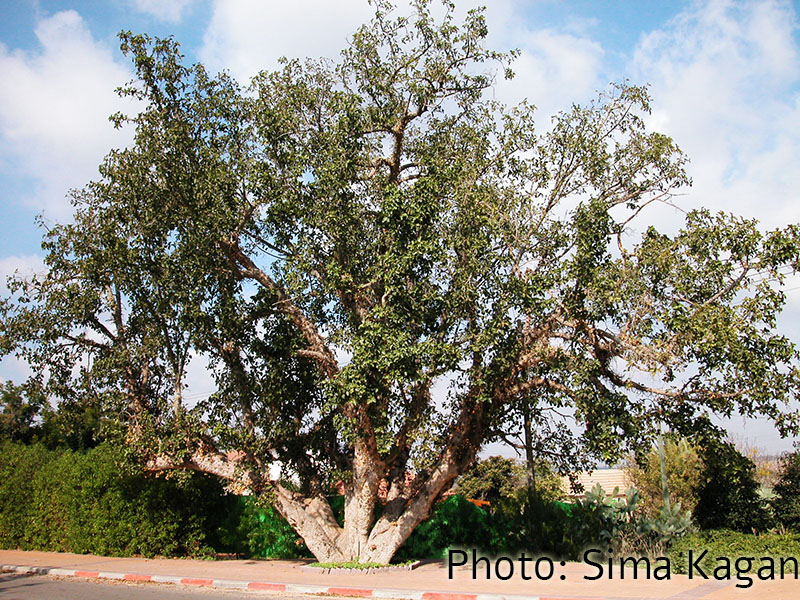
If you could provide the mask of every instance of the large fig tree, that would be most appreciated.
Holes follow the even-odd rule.
[[[388,561],[486,442],[514,433],[523,415],[548,433],[537,451],[576,457],[590,451],[607,458],[648,439],[659,421],[689,431],[705,413],[767,415],[786,433],[796,430],[798,416],[788,409],[798,390],[797,349],[775,329],[784,297],[775,285],[799,264],[800,236],[795,226],[765,234],[751,220],[699,211],[689,212],[682,230],[668,235],[646,225],[647,209],[686,185],[685,158],[670,138],[647,130],[643,118],[649,107],[645,88],[615,85],[588,106],[575,106],[535,132],[531,107],[506,108],[492,100],[493,73],[507,75],[508,57],[483,48],[486,26],[479,11],[456,24],[450,4],[436,20],[423,0],[406,19],[379,0],[374,20],[355,33],[339,61],[286,61],[279,71],[260,73],[245,90],[225,74],[211,75],[200,65],[185,66],[176,42],[123,33],[121,50],[133,60],[137,78],[121,92],[139,100],[142,112],[114,120],[135,127],[135,142],[106,156],[97,181],[74,193],[75,220],[45,232],[46,274],[11,283],[13,293],[2,304],[2,350],[28,360],[42,389],[65,402],[91,400],[113,408],[149,469],[195,469],[218,475],[239,489],[267,495],[321,561]],[[217,381],[217,391],[198,404],[184,398],[187,364],[193,356],[206,357]],[[339,526],[327,498],[338,481],[345,490],[344,526]],[[580,430],[565,428],[560,417],[575,420]]]

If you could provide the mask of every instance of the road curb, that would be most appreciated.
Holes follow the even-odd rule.
[[[95,579],[107,579],[137,582],[151,582],[228,589],[242,589],[269,592],[283,592],[316,595],[327,595],[406,600],[586,600],[572,597],[546,597],[528,595],[467,593],[376,588],[351,587],[302,584],[199,578],[136,573],[126,573],[1,564],[0,568],[1,572]]]

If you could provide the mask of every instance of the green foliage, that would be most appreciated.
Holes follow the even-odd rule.
[[[220,539],[224,516],[229,509],[230,501],[216,480],[196,473],[170,478],[147,478],[119,452],[105,444],[82,454],[67,450],[50,451],[39,445],[29,447],[5,443],[0,450],[0,547],[114,555],[204,556],[225,548]]]
[[[397,15],[388,0],[376,0],[374,20],[356,31],[339,61],[284,61],[278,71],[259,73],[246,89],[226,74],[209,74],[202,65],[185,65],[177,41],[122,32],[121,49],[134,65],[134,80],[119,92],[138,101],[139,115],[113,115],[114,123],[132,126],[135,137],[126,148],[109,152],[96,180],[74,193],[75,218],[44,233],[46,274],[9,281],[10,295],[0,301],[0,352],[26,360],[46,397],[120,416],[142,456],[215,471],[201,456],[239,450],[241,481],[277,488],[281,482],[267,481],[265,466],[277,460],[297,478],[306,501],[340,478],[349,496],[373,494],[355,521],[372,521],[376,481],[389,473],[388,486],[401,489],[411,471],[455,476],[469,466],[480,447],[516,428],[510,416],[529,403],[528,415],[560,414],[551,454],[612,459],[650,442],[657,418],[687,434],[703,413],[766,415],[786,434],[800,426],[791,402],[800,392],[799,354],[792,342],[777,332],[777,316],[786,301],[777,285],[800,264],[800,227],[762,233],[754,221],[692,209],[674,236],[634,222],[649,204],[667,200],[689,182],[685,157],[673,140],[646,127],[651,102],[645,86],[615,85],[586,105],[574,105],[545,127],[535,127],[531,104],[508,108],[492,99],[493,68],[510,76],[509,56],[485,48],[487,29],[482,10],[472,10],[458,23],[452,1],[436,12],[428,0],[414,1],[410,16]],[[379,518],[378,532],[418,523],[452,479],[432,475]],[[181,399],[189,356],[208,355],[219,391],[191,409]],[[86,448],[99,441],[73,422],[64,424],[70,446]],[[303,537],[319,551],[332,548],[309,525]],[[333,554],[354,559],[359,536],[333,536],[354,544]],[[285,515],[308,505],[277,494]],[[444,403],[430,392],[451,383]]]
[[[522,512],[510,528],[514,531],[510,544],[518,550],[524,550],[536,554],[547,554],[571,560],[578,559],[586,547],[600,548],[616,555],[627,555],[640,554],[657,555],[672,542],[689,532],[691,524],[690,513],[681,510],[678,503],[670,511],[664,510],[655,518],[650,517],[641,509],[639,493],[633,489],[627,491],[625,500],[615,498],[618,490],[614,490],[613,498],[609,498],[599,484],[586,493],[586,497],[569,506],[558,502],[545,502],[535,497],[526,502]]]
[[[458,479],[456,491],[461,497],[491,502],[489,503],[493,509],[504,502],[515,501],[525,484],[525,470],[516,460],[499,456],[494,456],[477,462]]]
[[[249,556],[274,559],[310,557],[311,553],[289,523],[271,506],[251,496],[239,498],[242,510],[237,529],[239,539],[245,542],[241,551]]]
[[[542,554],[569,559],[575,559],[583,548],[592,541],[599,539],[599,523],[594,514],[587,515],[576,505],[557,502],[547,502],[535,495],[526,499],[517,516],[511,519],[510,528],[510,546],[516,550],[522,550],[537,555]]]
[[[66,448],[79,452],[85,451],[97,446],[107,439],[113,439],[121,429],[119,421],[107,418],[106,411],[97,400],[85,399],[81,402],[69,401],[61,402],[56,409],[48,407],[42,412],[42,420],[37,439],[50,449],[59,449]]]
[[[738,557],[755,557],[752,569],[757,570],[762,564],[759,558],[768,556],[777,559],[783,557],[800,557],[800,535],[792,533],[788,534],[776,534],[764,533],[755,535],[727,530],[710,530],[691,534],[675,542],[669,549],[668,554],[675,573],[687,573],[688,550],[692,550],[696,558],[703,550],[708,550],[707,556],[700,562],[701,567],[711,572],[717,564],[716,557],[727,557],[734,563]]]
[[[35,421],[47,404],[46,399],[43,395],[27,393],[23,386],[18,386],[9,380],[0,384],[0,440],[8,440],[26,443],[30,443],[38,431]]]
[[[119,430],[119,424],[107,418],[106,412],[98,399],[88,397],[79,402],[67,400],[61,401],[56,408],[52,407],[40,387],[34,382],[19,386],[8,380],[0,386],[0,439],[20,442],[28,444],[38,442],[51,449],[71,449],[77,451],[83,451],[95,447],[108,437],[114,437],[114,430]]]
[[[495,456],[478,461],[457,480],[455,491],[465,498],[491,502],[487,510],[493,513],[501,513],[509,517],[519,512],[528,495],[532,493],[538,498],[546,503],[562,499],[564,495],[561,478],[552,470],[546,461],[538,461],[535,466],[535,490],[527,489],[528,477],[525,467],[516,460],[499,456]]]
[[[664,448],[668,487],[671,504],[679,503],[683,509],[693,512],[698,502],[700,488],[703,483],[704,463],[697,447],[693,446],[687,439],[668,436],[665,440]],[[653,448],[628,468],[627,472],[633,487],[640,493],[641,507],[652,517],[657,517],[664,505],[658,449]]]
[[[0,546],[7,548],[22,547],[27,536],[26,529],[36,527],[35,516],[36,510],[34,500],[35,480],[52,460],[53,455],[43,447],[39,445],[28,447],[3,441],[0,445]],[[42,483],[48,481],[43,477]]]
[[[534,467],[535,474],[534,487],[532,490],[525,490],[525,493],[533,492],[539,498],[546,502],[558,502],[566,499],[566,494],[561,476],[552,470],[549,463],[545,461],[537,461]]]
[[[702,484],[699,489],[699,499],[694,511],[694,518],[701,529],[728,529],[741,532],[767,531],[772,526],[772,519],[765,502],[759,493],[759,484],[755,478],[755,465],[750,459],[742,455],[733,444],[712,435],[706,437],[702,446],[705,465]]]
[[[417,527],[395,556],[399,560],[420,558],[440,558],[444,556],[448,548],[456,547],[475,548],[484,553],[492,555],[506,548],[508,532],[502,519],[493,517],[491,513],[480,508],[459,495],[454,495],[437,504],[431,517]]]
[[[800,452],[794,452],[781,457],[779,479],[773,490],[775,495],[771,502],[776,521],[783,526],[800,534]]]

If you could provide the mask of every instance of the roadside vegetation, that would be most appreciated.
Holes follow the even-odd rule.
[[[4,383],[0,433],[7,441],[0,458],[0,543],[16,547],[116,554],[302,556],[311,553],[321,563],[377,563],[438,556],[455,545],[489,553],[525,550],[575,559],[587,545],[616,553],[660,553],[689,532],[731,529],[749,535],[798,529],[798,463],[787,457],[771,497],[761,493],[754,465],[714,427],[707,414],[766,416],[783,436],[800,434],[800,349],[778,330],[785,277],[800,270],[800,224],[764,233],[756,221],[689,205],[677,231],[665,231],[652,208],[671,204],[690,184],[686,157],[672,138],[651,129],[648,87],[621,82],[547,121],[527,101],[510,108],[495,99],[495,81],[512,77],[515,53],[492,50],[482,9],[460,14],[451,0],[415,0],[405,15],[389,0],[373,0],[374,18],[354,32],[338,60],[288,60],[242,85],[229,75],[187,63],[176,40],[122,31],[119,48],[134,68],[134,79],[117,91],[141,112],[111,116],[114,126],[132,128],[128,147],[109,151],[94,180],[69,194],[75,212],[65,223],[46,224],[42,243],[44,272],[10,278],[0,304],[0,358],[13,357],[29,367],[24,387]],[[622,501],[598,487],[571,503],[562,497],[556,476],[622,460],[632,452],[642,472],[640,488]],[[186,396],[191,358],[205,358],[216,391],[198,402]],[[499,440],[525,450],[525,469],[502,459],[475,463],[482,448]],[[660,431],[672,432],[672,458],[647,456]],[[445,498],[454,483],[464,496]]]
[[[69,194],[75,212],[64,222],[43,226],[43,271],[10,278],[0,302],[0,357],[15,357],[27,366],[27,396],[15,404],[16,418],[56,402],[73,451],[87,451],[99,441],[77,425],[107,418],[136,461],[149,472],[204,472],[270,506],[289,522],[319,562],[390,562],[440,510],[492,524],[489,547],[539,546],[566,553],[601,536],[646,546],[682,532],[686,508],[580,503],[565,512],[548,497],[538,467],[525,472],[525,491],[480,516],[437,503],[491,442],[524,438],[528,465],[538,457],[561,473],[583,471],[596,461],[613,463],[650,445],[661,428],[687,436],[701,449],[707,475],[691,515],[697,527],[769,530],[771,516],[753,492],[750,462],[719,439],[706,414],[765,416],[786,436],[800,432],[800,349],[778,329],[785,277],[800,270],[800,225],[764,232],[756,221],[687,204],[680,222],[666,229],[656,207],[671,206],[691,183],[680,141],[652,129],[649,88],[623,81],[549,118],[535,112],[536,97],[508,107],[497,99],[495,83],[512,75],[517,52],[492,50],[483,10],[459,11],[451,0],[415,0],[407,10],[388,0],[373,0],[373,19],[356,29],[337,60],[288,60],[245,83],[187,62],[176,39],[120,31],[120,52],[132,65],[133,80],[117,89],[133,111],[111,116],[113,126],[130,128],[132,139],[124,149],[110,149],[93,180]],[[216,391],[199,402],[185,395],[192,356],[205,359]],[[438,551],[436,528],[429,524],[427,551]],[[344,496],[343,516],[332,504],[334,488]],[[452,545],[454,522],[441,524]]]
[[[626,501],[597,486],[580,499],[571,498],[569,486],[543,461],[535,462],[536,488],[529,487],[528,466],[509,458],[492,457],[479,461],[460,478],[451,495],[438,502],[431,517],[420,525],[396,554],[394,562],[443,557],[449,548],[474,548],[489,556],[523,551],[574,560],[588,547],[606,548],[614,555],[668,556],[677,565],[688,549],[709,549],[709,556],[799,556],[800,548],[800,454],[783,455],[768,494],[760,494],[755,463],[726,441],[701,447],[685,439],[668,437],[664,446],[669,506],[665,506],[657,449],[630,461],[629,477],[637,489],[626,490]],[[265,499],[229,493],[217,479],[198,472],[148,473],[129,455],[117,432],[100,414],[62,414],[25,399],[25,390],[4,386],[0,414],[0,547],[113,555],[213,557],[223,555],[264,558],[309,558],[313,556],[296,532]],[[328,500],[339,520],[343,519],[344,498],[332,493]],[[715,519],[708,519],[708,506],[716,507]]]

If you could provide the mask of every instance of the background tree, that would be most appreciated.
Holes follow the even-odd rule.
[[[682,510],[693,512],[697,504],[700,488],[704,481],[704,473],[705,467],[701,450],[690,443],[688,439],[669,436],[665,440],[665,461],[670,499],[671,503],[680,502]],[[660,464],[658,450],[653,448],[643,456],[640,462],[634,462],[627,470],[632,485],[641,495],[640,507],[652,518],[657,517],[664,506]]]
[[[526,481],[524,468],[514,459],[498,456],[494,456],[476,462],[473,466],[460,476],[457,483],[456,492],[466,498],[487,501],[493,506],[500,504],[502,500],[516,501],[520,491],[524,489]]]
[[[23,386],[18,386],[9,381],[0,384],[0,440],[7,440],[25,443],[30,443],[39,431],[39,425],[36,421],[47,404],[46,396],[27,393]]]
[[[517,512],[525,499],[529,483],[527,469],[514,459],[498,456],[494,456],[478,461],[458,478],[455,492],[467,498],[488,501],[493,511],[498,510],[509,512]],[[545,502],[562,499],[564,495],[561,478],[555,474],[546,462],[540,461],[535,465],[537,488],[531,491]]]
[[[698,502],[694,510],[694,517],[698,525],[704,529],[728,529],[745,533],[764,532],[772,526],[773,521],[767,509],[766,503],[759,493],[760,486],[755,477],[755,463],[738,451],[734,444],[717,437],[706,438],[703,446],[703,458],[705,465],[702,483],[698,491]]]
[[[751,220],[691,211],[682,230],[671,236],[649,228],[632,236],[631,220],[687,183],[683,156],[669,137],[648,131],[641,116],[650,109],[646,89],[622,85],[558,116],[550,129],[537,135],[530,106],[508,109],[488,98],[493,75],[484,63],[501,64],[509,57],[484,49],[485,21],[478,10],[456,25],[450,2],[438,22],[420,0],[409,17],[394,16],[388,2],[377,0],[375,20],[357,31],[339,61],[286,61],[281,71],[260,73],[245,91],[225,74],[210,76],[201,65],[184,66],[176,42],[123,33],[122,51],[133,59],[137,78],[121,91],[144,103],[140,115],[114,118],[136,128],[133,145],[110,153],[100,168],[101,178],[74,195],[75,224],[55,227],[45,235],[47,275],[11,283],[13,296],[3,301],[1,348],[27,359],[46,393],[71,400],[94,399],[118,412],[148,468],[202,470],[269,497],[320,560],[387,562],[485,443],[510,433],[509,415],[527,403],[541,413],[552,406],[582,425],[571,448],[611,460],[651,438],[657,418],[678,429],[689,429],[705,411],[767,415],[785,433],[797,429],[797,415],[786,408],[798,390],[797,350],[774,326],[785,297],[775,287],[800,258],[798,227],[762,234]],[[194,352],[209,357],[219,391],[193,408],[182,399],[187,360]],[[339,525],[326,498],[331,483],[344,480],[344,526]],[[386,505],[377,502],[381,480],[389,484]],[[296,489],[282,483],[289,475],[301,483]],[[281,477],[270,477],[272,465],[281,465]]]
[[[774,512],[776,521],[788,529],[800,532],[800,451],[784,455],[781,459],[780,466],[779,479],[774,488],[775,497],[771,500],[771,505]]]

